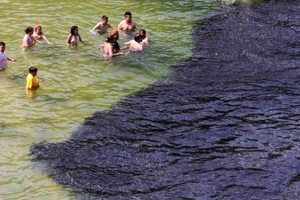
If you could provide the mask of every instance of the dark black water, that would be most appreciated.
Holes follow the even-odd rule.
[[[172,66],[174,73],[150,87],[125,99],[112,109],[105,112],[97,112],[85,121],[69,140],[61,143],[42,143],[33,145],[31,149],[32,159],[46,163],[46,171],[57,183],[69,186],[79,191],[76,197],[80,199],[298,199],[300,194],[300,97],[300,1],[288,0],[257,5],[241,4],[233,5],[198,23],[194,29],[195,52],[193,57],[187,62]]]

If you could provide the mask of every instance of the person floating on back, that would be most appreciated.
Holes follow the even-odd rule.
[[[97,34],[97,32],[101,35],[107,33],[107,29],[109,28],[113,28],[108,21],[108,17],[105,15],[103,15],[102,18],[101,22],[97,23],[93,29],[89,31],[93,34]]]
[[[27,75],[26,84],[26,94],[32,94],[36,92],[36,91],[39,87],[39,81],[36,75],[37,75],[37,73],[38,69],[36,67],[32,66],[29,69],[29,74]]]
[[[79,33],[79,29],[78,26],[72,26],[71,29],[70,33],[67,38],[67,42],[66,42],[68,47],[76,47],[78,46],[78,42],[82,42],[82,43],[87,44],[83,42],[82,39]]]
[[[8,57],[5,52],[6,47],[5,43],[1,41],[0,44],[0,71],[2,71],[6,69],[8,64],[7,60],[8,61],[14,61],[12,62],[16,61],[16,59]]]

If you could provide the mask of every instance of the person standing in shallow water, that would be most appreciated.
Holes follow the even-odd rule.
[[[97,23],[93,29],[89,31],[93,34],[97,34],[97,32],[101,35],[107,33],[107,29],[109,28],[113,28],[108,21],[108,17],[105,15],[103,15],[102,18],[101,22]]]
[[[8,65],[7,61],[14,61],[12,62],[16,61],[16,59],[8,57],[5,52],[6,47],[5,43],[1,41],[0,44],[0,71],[2,71],[6,69],[7,67],[7,63]]]
[[[119,38],[119,34],[117,30],[113,30],[110,35],[109,37],[108,35],[106,42],[103,44],[99,46],[104,48],[103,49],[102,56],[105,57],[113,57],[123,55],[124,55],[124,53],[119,51],[122,50],[119,45],[117,41]]]
[[[145,29],[141,29],[139,32],[139,34],[142,38],[141,44],[144,46],[149,46],[150,45],[150,41],[148,37],[147,38],[146,30]]]
[[[82,42],[82,43],[87,44],[83,42],[82,39],[79,33],[79,29],[78,26],[72,26],[71,29],[70,33],[67,38],[67,42],[66,42],[68,47],[76,47],[78,46],[78,42]]]
[[[130,40],[130,41],[125,43],[125,47],[123,48],[128,48],[129,50],[130,51],[135,52],[139,51],[143,51],[143,45],[141,44],[142,40],[142,36],[140,35],[138,34],[140,33],[136,33],[134,37],[134,40]]]
[[[22,46],[23,50],[27,50],[29,47],[33,46],[36,42],[37,41],[33,38],[32,34],[33,36],[34,29],[31,27],[27,27],[25,30],[25,36],[23,38],[23,42]]]
[[[132,20],[132,16],[131,12],[125,12],[124,14],[125,20],[121,21],[118,26],[118,29],[122,31],[124,34],[128,35],[132,35],[133,32],[136,28],[139,32],[140,28],[136,22]]]
[[[42,30],[42,26],[40,25],[38,25],[34,27],[34,31],[33,35],[34,39],[38,41],[38,40],[42,41],[43,40],[47,42],[49,45],[50,43],[47,38],[44,34]]]
[[[38,69],[36,67],[32,66],[29,69],[29,74],[27,75],[26,84],[26,94],[34,94],[39,87],[39,81],[37,77],[37,73]]]

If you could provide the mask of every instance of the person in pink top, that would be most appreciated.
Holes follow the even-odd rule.
[[[132,20],[132,14],[129,12],[125,12],[124,14],[125,20],[121,21],[118,26],[118,29],[122,31],[124,34],[128,35],[132,35],[132,34],[136,28],[139,32],[140,28],[136,22]]]
[[[34,29],[32,27],[28,27],[25,29],[25,33],[26,33],[24,37],[23,38],[23,42],[22,46],[23,50],[27,50],[29,47],[33,46],[36,42],[36,41],[32,35],[33,35]]]

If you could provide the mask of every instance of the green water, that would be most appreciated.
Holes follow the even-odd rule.
[[[70,199],[71,189],[58,185],[42,173],[38,163],[31,162],[29,158],[29,149],[32,144],[43,141],[57,142],[65,140],[82,124],[85,118],[91,116],[95,111],[109,109],[121,99],[128,95],[147,87],[162,77],[170,73],[169,65],[188,59],[192,54],[192,29],[196,21],[203,18],[222,6],[224,2],[219,0],[187,1],[101,1],[92,0],[87,3],[75,1],[70,2],[52,1],[39,1],[33,0],[29,2],[19,1],[2,0],[0,4],[1,12],[0,41],[6,42],[6,53],[11,57],[16,58],[18,62],[9,62],[8,69],[0,73],[1,94],[0,99],[0,146],[1,150],[0,157],[0,199]],[[125,11],[131,11],[136,22],[150,33],[151,46],[141,55],[130,54],[110,60],[105,60],[101,57],[97,46],[105,41],[105,37],[91,35],[89,30],[93,28],[105,13],[114,28],[122,19]],[[23,53],[21,46],[25,28],[29,26],[33,26],[41,24],[45,33],[52,45],[37,44],[29,51]],[[28,68],[33,65],[39,68],[38,77],[42,81],[36,95],[32,97],[25,95],[25,80],[28,73]],[[79,32],[87,45],[79,44],[78,49],[68,49],[65,44],[70,28],[73,24],[79,26]],[[127,40],[122,37],[119,42],[121,46]]]

